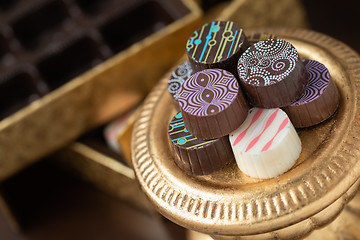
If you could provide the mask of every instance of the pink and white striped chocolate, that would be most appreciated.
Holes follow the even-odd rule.
[[[290,169],[294,165],[300,154],[301,150],[301,141],[296,131],[285,112],[278,108],[269,109],[257,108],[250,109],[247,117],[243,124],[236,130],[228,135],[229,137],[238,167],[246,174],[255,178],[271,178],[276,177]]]

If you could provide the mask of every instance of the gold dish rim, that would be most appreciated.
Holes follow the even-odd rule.
[[[300,222],[327,207],[344,194],[354,183],[360,175],[360,163],[358,163],[360,138],[359,96],[360,84],[360,57],[355,51],[339,41],[320,33],[303,29],[276,28],[256,29],[260,32],[269,32],[291,42],[301,42],[317,48],[321,54],[330,55],[336,67],[343,70],[345,74],[342,78],[346,83],[337,82],[339,88],[347,87],[348,92],[342,93],[343,109],[346,113],[346,117],[339,129],[332,129],[332,131],[340,131],[330,145],[333,151],[331,157],[325,155],[315,156],[322,159],[313,163],[303,163],[312,171],[307,173],[299,173],[301,167],[294,169],[291,178],[277,178],[268,180],[267,184],[260,184],[265,188],[248,191],[248,186],[240,194],[234,195],[234,191],[240,191],[231,187],[222,189],[211,186],[203,178],[186,177],[180,180],[170,174],[168,170],[159,164],[159,156],[165,156],[163,149],[157,149],[153,139],[153,132],[161,128],[154,126],[154,114],[154,110],[163,98],[164,93],[167,89],[167,78],[162,79],[147,98],[133,132],[131,145],[133,166],[138,180],[143,190],[159,211],[166,217],[185,227],[205,233],[223,235],[249,235],[273,231]]]

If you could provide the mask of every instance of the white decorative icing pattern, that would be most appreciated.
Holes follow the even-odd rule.
[[[172,96],[176,99],[178,99],[178,93],[180,88],[186,79],[190,77],[193,72],[190,64],[189,61],[187,61],[182,64],[174,71],[172,73],[170,78],[168,82],[168,90]]]
[[[295,69],[295,65],[299,58],[297,51],[290,43],[279,39],[270,39],[258,42],[246,50],[244,54],[240,58],[238,64],[238,69],[239,77],[245,82],[257,86],[265,86],[273,84],[283,80],[287,76]]]

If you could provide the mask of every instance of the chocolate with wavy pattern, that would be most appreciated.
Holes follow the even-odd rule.
[[[190,76],[183,84],[179,92],[178,99],[183,117],[189,131],[195,136],[201,139],[211,139],[221,137],[226,135],[230,132],[238,127],[246,117],[248,108],[247,104],[236,79],[230,72],[222,69],[206,69]]]
[[[328,69],[322,64],[316,61],[312,60],[303,60],[303,62],[307,71],[307,74],[309,79],[309,83],[306,89],[305,90],[304,95],[298,100],[291,104],[292,105],[298,105],[307,103],[313,101],[319,97],[324,91],[329,84],[330,79],[330,75]]]
[[[309,83],[303,96],[299,99],[288,106],[284,107],[283,109],[288,115],[295,127],[300,128],[312,126],[317,124],[329,118],[336,110],[339,104],[339,94],[336,85],[332,80],[328,70],[323,64],[313,60],[303,60],[307,73],[309,79]]]
[[[183,110],[190,114],[198,116],[205,116],[222,111],[228,107],[236,97],[239,90],[239,86],[234,76],[230,73],[224,70],[218,69],[213,69],[211,70],[205,70],[194,74],[182,85],[178,100],[180,105]]]

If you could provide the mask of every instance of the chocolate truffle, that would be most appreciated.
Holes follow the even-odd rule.
[[[336,110],[339,104],[339,94],[336,86],[330,76],[328,69],[322,64],[313,60],[303,60],[307,73],[309,79],[309,83],[302,97],[290,105],[283,108],[283,109],[288,115],[295,127],[300,128],[312,126],[321,122],[329,118]]]
[[[258,42],[246,50],[246,51],[240,58],[238,64],[238,71],[241,84],[246,91],[249,103],[253,106],[265,108],[274,108],[287,106],[302,96],[305,90],[308,80],[305,68],[294,46],[288,42],[278,39],[269,39],[267,40]]]
[[[178,98],[178,93],[180,89],[181,86],[186,79],[190,77],[193,72],[190,64],[189,61],[185,61],[184,63],[180,65],[172,72],[170,77],[168,81],[168,90],[173,100],[175,107],[179,112],[180,108],[177,100]]]
[[[185,123],[190,133],[200,139],[212,139],[222,137],[239,127],[246,117],[248,109],[247,103],[243,95],[236,79],[231,73],[221,69],[206,69],[191,75],[183,84],[179,92],[178,100]]]
[[[264,41],[270,39],[276,39],[278,38],[274,35],[270,33],[267,33],[258,32],[247,35],[247,39],[250,45],[254,45],[256,43],[260,41]]]
[[[264,179],[276,177],[290,169],[299,157],[301,150],[301,141],[295,129],[285,112],[278,108],[269,109],[257,108],[251,108],[249,112],[248,116],[243,124],[236,130],[229,135],[230,142],[234,153],[235,159],[240,170],[251,177]]]
[[[171,145],[177,156],[174,159],[176,164],[187,173],[195,175],[201,175],[208,174],[220,170],[234,159],[229,141],[227,136],[221,138],[210,140],[201,140],[191,135],[185,126],[183,121],[181,111],[174,116],[169,125],[168,132]]]
[[[230,72],[237,77],[237,72],[236,65],[239,58],[244,51],[250,46],[243,30],[233,22],[229,21],[213,21],[213,22],[205,24],[194,32],[187,41],[186,49],[188,58],[195,73],[196,72],[204,69],[219,68],[224,69]]]

